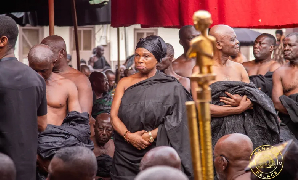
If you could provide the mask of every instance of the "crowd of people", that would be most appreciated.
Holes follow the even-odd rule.
[[[153,179],[172,180],[194,179],[186,107],[184,102],[197,100],[196,85],[188,78],[194,73],[199,72],[195,58],[190,58],[191,41],[203,32],[201,27],[188,25],[181,28],[179,32],[180,43],[185,52],[175,60],[173,46],[158,36],[150,36],[140,39],[136,46],[134,55],[129,57],[119,70],[113,71],[104,56],[104,47],[98,46],[94,49],[88,62],[81,60],[80,71],[73,69],[69,64],[73,59],[67,52],[64,39],[57,35],[48,36],[31,48],[28,54],[29,67],[18,61],[14,54],[14,49],[18,35],[18,29],[14,20],[6,16],[0,16],[0,124],[0,179],[7,180],[50,180],[83,179],[144,180]],[[298,33],[291,33],[284,37],[282,31],[276,31],[276,38],[270,34],[264,33],[257,37],[253,46],[254,61],[245,61],[239,49],[239,42],[233,29],[226,25],[215,25],[209,31],[209,35],[214,37],[216,41],[211,71],[217,76],[210,84],[212,100],[210,105],[212,141],[215,173],[215,178],[222,180],[232,179],[240,180],[256,179],[250,172],[245,170],[249,164],[252,151],[262,145],[277,145],[292,139],[294,144],[285,149],[286,169],[278,178],[283,179],[287,177],[293,179],[297,178],[297,163],[298,113]]]

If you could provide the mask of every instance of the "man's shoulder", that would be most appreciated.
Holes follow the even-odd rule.
[[[172,65],[178,65],[178,63],[182,63],[181,62],[186,60],[186,57],[185,59],[184,54],[183,54],[180,56],[172,62]]]
[[[252,61],[243,62],[242,65],[245,66],[251,66],[255,65],[255,60],[250,60]]]

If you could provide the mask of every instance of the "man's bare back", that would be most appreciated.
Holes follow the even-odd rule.
[[[263,63],[253,61],[250,61],[242,63],[248,73],[249,76],[256,75],[264,75],[268,72],[273,72],[281,66],[279,63],[273,60],[266,62],[261,62]]]
[[[184,54],[174,60],[172,64],[174,72],[180,76],[185,77],[190,77],[192,73],[192,70],[196,63],[194,58],[188,59],[186,58]]]
[[[86,76],[82,73],[77,70],[73,69],[74,68],[70,68],[66,71],[58,73],[61,76],[72,81],[75,84],[78,91],[78,97],[80,105],[82,112],[88,112],[90,115],[91,113],[91,112],[93,104],[93,96],[90,82]]]
[[[48,108],[48,124],[57,125],[61,125],[68,112],[72,111],[76,111],[81,112],[81,109],[79,104],[78,97],[77,89],[74,83],[71,81],[57,74],[53,73],[52,72],[51,79],[47,80],[46,83],[47,102]]]

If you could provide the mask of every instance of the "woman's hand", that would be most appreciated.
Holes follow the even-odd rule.
[[[143,131],[138,131],[134,133],[127,133],[127,135],[126,136],[128,141],[135,147],[140,150],[143,149],[144,149],[149,145],[151,144],[148,141],[144,140],[142,136],[145,132],[145,130],[141,130]]]
[[[241,96],[237,94],[233,95],[227,92],[224,92],[231,98],[224,97],[220,97],[220,102],[224,102],[226,105],[223,106],[237,107],[239,106],[242,99],[242,96]]]

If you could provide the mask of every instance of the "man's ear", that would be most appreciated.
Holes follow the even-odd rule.
[[[216,46],[218,50],[221,50],[222,48],[222,43],[220,41],[216,41]]]
[[[59,52],[59,55],[58,55],[61,60],[63,58],[65,53],[66,53],[65,49],[61,49]]]
[[[276,46],[272,45],[270,47],[270,52],[274,52],[273,51],[275,47]]]
[[[228,162],[226,158],[225,157],[221,157],[221,163],[223,172],[227,167],[228,163]]]
[[[183,41],[179,40],[180,45],[183,46],[182,43],[182,42]]]
[[[5,47],[8,43],[8,38],[6,36],[2,36],[0,39],[0,46],[1,48]]]

